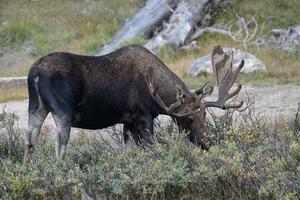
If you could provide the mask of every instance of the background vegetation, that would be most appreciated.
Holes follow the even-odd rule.
[[[125,19],[133,14],[138,8],[144,4],[144,0],[131,0],[127,1],[117,0],[92,0],[76,1],[66,0],[62,1],[56,0],[51,1],[43,0],[0,0],[0,76],[26,76],[30,65],[38,58],[54,51],[66,51],[79,54],[95,55],[105,43],[109,42],[120,26],[124,23]],[[264,1],[254,0],[235,0],[233,4],[225,9],[214,11],[210,20],[211,24],[227,23],[236,19],[236,13],[248,19],[255,16],[259,26],[258,36],[265,36],[270,35],[270,30],[276,28],[285,28],[300,24],[300,18],[297,12],[300,8],[300,2],[296,0],[268,0]],[[268,69],[268,73],[254,73],[250,75],[241,74],[238,81],[244,84],[266,85],[279,84],[300,84],[300,51],[283,52],[270,45],[264,45],[258,50],[251,44],[247,51],[254,54],[266,63]],[[222,35],[208,33],[196,42],[200,49],[188,50],[175,50],[170,47],[165,47],[160,51],[159,56],[166,64],[185,80],[190,87],[195,88],[208,80],[213,80],[212,76],[205,74],[193,78],[186,75],[186,71],[189,65],[197,58],[208,54],[216,44],[243,49],[242,44]],[[13,99],[17,96],[21,98],[27,98],[26,91],[19,88],[14,95],[10,95],[12,90],[1,90],[5,97],[1,101]],[[125,44],[142,44],[147,41],[143,39],[136,39]]]
[[[109,42],[115,33],[127,17],[131,16],[144,2],[143,0],[131,0],[127,1],[115,0],[106,0],[98,1],[94,0],[76,1],[66,0],[62,1],[54,0],[53,1],[41,0],[34,1],[30,0],[0,0],[0,51],[3,58],[9,54],[17,54],[25,51],[25,56],[12,63],[3,61],[0,65],[0,76],[7,76],[26,75],[29,68],[33,61],[42,56],[54,51],[66,51],[81,54],[95,55],[105,43]],[[210,24],[225,23],[236,19],[236,13],[248,19],[255,15],[259,26],[258,34],[261,36],[270,34],[270,30],[276,28],[286,28],[300,24],[300,18],[297,13],[300,8],[300,2],[297,0],[268,0],[264,1],[252,0],[235,0],[233,4],[223,10],[218,10],[211,14]],[[269,72],[265,74],[260,73],[249,76],[242,76],[241,81],[245,83],[260,84],[276,84],[291,83],[298,84],[300,75],[300,51],[285,53],[278,50],[274,50],[274,47],[265,45],[259,51],[251,45],[247,51],[254,54],[265,62],[268,68]],[[217,43],[225,46],[243,48],[241,44],[233,41],[229,38],[222,35],[212,34],[207,34],[196,43],[201,47],[197,50],[174,50],[169,47],[163,48],[158,56],[180,75],[186,78],[185,73],[187,68],[194,59],[200,56],[207,55]],[[136,39],[138,40],[127,42],[142,44],[146,40]]]

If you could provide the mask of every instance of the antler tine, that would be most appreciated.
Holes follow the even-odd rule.
[[[232,93],[230,93],[226,99],[227,100],[237,95],[241,89],[242,87],[241,83],[240,85],[239,83],[238,86]]]
[[[226,105],[226,101],[231,98],[237,95],[240,91],[242,87],[239,83],[238,87],[232,92],[230,94],[229,92],[244,64],[244,60],[243,59],[237,68],[237,69],[233,70],[232,67],[233,58],[233,54],[229,55],[224,53],[224,52],[220,46],[218,46],[214,48],[212,55],[212,61],[214,72],[216,76],[217,79],[218,89],[219,92],[217,101],[213,102],[205,102],[205,106],[208,107],[216,107],[224,109],[233,108],[238,108],[242,106],[244,102],[241,102],[237,104],[230,104]]]
[[[203,85],[205,86],[203,86],[199,89],[194,92],[198,95],[199,100],[201,100],[207,96],[211,95],[214,89],[213,85],[209,82],[208,82]]]
[[[199,95],[202,93],[203,93],[203,89],[209,84],[211,83],[207,82],[203,85],[203,86],[195,91],[196,94]]]
[[[173,104],[168,108],[164,103],[160,97],[161,96],[157,95],[157,91],[158,87],[154,87],[150,79],[149,75],[152,71],[149,70],[153,68],[148,67],[146,70],[145,75],[147,85],[150,91],[150,93],[152,97],[160,107],[164,109],[167,113],[172,112],[178,108],[181,104],[180,100],[179,100]]]
[[[152,67],[148,67],[145,73],[146,83],[150,91],[150,94],[155,101],[166,113],[180,118],[183,117],[188,117],[197,113],[201,111],[201,109],[199,108],[183,114],[180,114],[175,112],[182,104],[182,103],[181,99],[179,99],[169,107],[167,107],[163,101],[157,93],[157,91],[158,87],[154,87],[150,79],[149,74],[153,72],[149,70],[153,70]],[[177,85],[176,87],[178,87]]]
[[[242,106],[244,102],[242,101],[238,102],[240,103],[236,103],[225,105],[225,109],[235,108],[239,108],[242,107]]]
[[[233,72],[234,76],[234,79],[235,81],[239,73],[243,67],[245,63],[245,62],[246,61],[242,60],[237,68],[237,70],[236,68]]]

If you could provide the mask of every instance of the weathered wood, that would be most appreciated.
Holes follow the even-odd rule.
[[[98,54],[99,55],[106,54],[116,49],[126,42],[138,37],[147,38],[152,37],[144,46],[155,54],[159,48],[165,45],[170,45],[176,47],[180,47],[191,42],[193,38],[192,35],[199,27],[205,27],[210,16],[211,11],[219,7],[222,7],[228,3],[232,3],[232,0],[148,0],[145,6],[140,9],[132,18],[128,20],[122,28],[115,35],[110,43],[105,46]],[[159,29],[158,34],[154,33],[154,29]],[[164,21],[170,16],[168,23]]]
[[[109,44],[105,45],[101,51],[96,55],[103,55],[109,53],[118,48],[127,41],[140,37],[144,38],[148,38],[152,34],[155,27],[159,26],[166,17],[170,15],[172,9],[176,7],[178,0],[148,0],[146,3],[131,19],[127,20],[123,27],[118,31]]]
[[[207,20],[212,10],[223,5],[225,3],[230,1],[226,0],[182,0],[178,3],[177,7],[171,17],[169,22],[161,32],[146,43],[145,47],[155,53],[157,52],[159,48],[167,44],[175,47],[179,47],[190,42],[191,42],[191,36],[195,30],[197,26],[201,26],[205,27],[207,24]]]

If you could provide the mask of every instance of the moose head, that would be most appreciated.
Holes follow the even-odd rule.
[[[225,53],[219,45],[213,49],[212,56],[212,61],[213,71],[215,75],[218,89],[218,99],[215,101],[205,101],[205,97],[210,95],[213,91],[213,86],[207,83],[200,88],[193,92],[184,90],[178,85],[175,86],[177,91],[177,101],[171,105],[167,106],[157,92],[158,88],[153,85],[150,75],[150,70],[147,70],[145,75],[147,84],[150,91],[151,95],[156,102],[167,114],[176,119],[177,122],[181,128],[186,129],[190,131],[190,140],[196,145],[200,146],[207,151],[208,147],[203,141],[203,134],[208,131],[205,122],[206,109],[210,107],[216,107],[224,110],[232,108],[239,108],[244,104],[241,102],[228,104],[227,101],[238,94],[242,86],[238,83],[237,88],[230,92],[230,91],[238,75],[244,64],[244,60],[242,60],[238,67],[234,70],[232,65],[233,59],[233,53],[229,54]]]

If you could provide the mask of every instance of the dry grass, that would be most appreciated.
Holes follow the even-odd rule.
[[[27,75],[30,67],[33,63],[35,60],[35,59],[31,57],[27,57],[26,59],[22,59],[22,62],[21,60],[17,61],[12,60],[13,63],[9,62],[9,65],[0,65],[0,77],[14,77],[23,76]]]
[[[1,25],[1,30],[7,30],[7,28],[14,28],[14,30],[25,30],[26,34],[20,34],[24,40],[30,40],[35,47],[34,54],[39,56],[52,51],[71,51],[75,53],[93,53],[100,49],[101,45],[110,40],[110,39],[121,23],[126,17],[131,16],[142,2],[138,0],[123,1],[119,0],[107,0],[97,1],[93,0],[81,1],[61,1],[57,0],[51,1],[34,1],[24,2],[13,0],[2,4],[0,19],[6,25]],[[21,26],[25,28],[20,29]]]
[[[6,102],[12,100],[16,100],[27,99],[28,97],[27,87],[25,86],[23,87],[14,87],[6,89],[7,88],[0,88],[0,102]]]
[[[190,55],[183,57],[180,58],[175,60],[171,60],[171,59],[166,61],[166,65],[172,69],[176,74],[182,74],[186,73],[187,67],[191,65],[192,62],[196,59],[197,59],[197,56],[190,54]]]
[[[210,54],[215,46],[218,44],[225,47],[233,47],[237,45],[235,43],[228,38],[218,35],[209,35],[207,34],[197,42],[199,49],[189,50],[181,50],[178,54],[180,55],[173,56],[169,56],[169,57],[162,55],[162,58],[170,68],[180,75],[184,75],[187,71],[188,68],[192,63],[194,61],[198,58]],[[177,52],[173,52],[174,55]]]
[[[122,24],[125,18],[130,16],[143,4],[144,0],[131,0],[127,1],[117,0],[107,0],[99,1],[95,0],[77,1],[61,1],[57,0],[49,1],[34,1],[0,0],[0,76],[26,76],[30,66],[37,58],[54,51],[66,51],[81,54],[94,54],[100,50],[102,45],[108,42]],[[300,23],[300,19],[296,11],[300,9],[300,2],[296,0],[268,0],[264,1],[252,0],[236,0],[233,6],[214,12],[211,19],[212,23],[227,22],[234,19],[236,12],[248,19],[255,13],[259,26],[259,33],[265,34],[272,28],[284,28]],[[264,46],[258,51],[250,45],[247,50],[266,63],[269,73],[256,73],[249,75],[240,74],[238,81],[244,84],[265,85],[293,83],[291,84],[300,84],[300,50],[290,53],[286,53],[274,50],[273,46]],[[206,74],[194,78],[186,75],[187,69],[196,58],[209,54],[215,45],[219,44],[225,47],[243,48],[242,44],[234,42],[229,38],[221,35],[211,34],[206,34],[197,43],[200,48],[196,50],[174,50],[169,47],[163,48],[158,56],[173,70],[184,79],[191,88],[195,88],[207,81],[213,81],[214,77]],[[1,89],[1,102],[16,98],[18,99],[27,97],[25,88],[11,88],[5,90]],[[144,43],[143,39],[136,39],[133,43]],[[264,29],[260,26],[265,22]],[[6,37],[10,39],[2,40]]]
[[[58,51],[65,51],[80,54],[87,54],[92,55],[98,52],[104,44],[108,42],[123,22],[123,20],[133,14],[143,2],[142,0],[130,0],[126,1],[118,0],[106,0],[64,1],[55,0],[51,1],[38,1],[0,0],[0,76],[7,76],[26,75],[29,67],[36,59],[51,52]],[[30,52],[26,51],[24,55],[22,50],[24,46],[30,48]],[[18,52],[22,52],[20,56]]]
[[[176,73],[180,74],[191,87],[196,87],[201,83],[210,80],[211,82],[214,78],[206,74],[193,78],[186,75],[186,72],[190,64],[196,58],[210,54],[214,46],[219,44],[224,47],[228,47],[239,48],[253,54],[267,65],[268,73],[254,73],[250,75],[241,74],[238,81],[246,84],[263,85],[284,84],[290,83],[295,84],[299,84],[300,80],[300,51],[298,50],[288,53],[277,50],[272,46],[266,45],[257,50],[254,46],[249,45],[246,50],[241,43],[234,42],[231,38],[222,35],[214,34],[205,34],[197,43],[200,49],[189,51],[180,51],[178,56],[170,50],[172,56],[166,56],[162,53],[162,58]],[[288,0],[268,0],[264,1],[250,0],[236,0],[234,4],[224,10],[217,11],[212,14],[211,23],[226,23],[237,18],[235,16],[237,13],[247,19],[254,15],[259,25],[258,30],[258,35],[261,36],[267,34],[272,28],[286,28],[290,26],[300,25],[300,19],[297,12],[300,8],[300,1],[296,0],[286,1]],[[285,9],[285,13],[281,11]]]
[[[215,34],[207,34],[197,43],[200,48],[196,50],[184,50],[177,52],[177,55],[173,56],[166,56],[162,53],[162,58],[170,68],[178,74],[182,76],[189,86],[193,88],[206,81],[213,81],[214,77],[210,76],[212,75],[204,74],[200,75],[195,78],[186,75],[188,68],[193,61],[198,58],[210,54],[213,48],[216,44],[220,44],[223,47],[227,47],[238,48],[253,54],[259,59],[263,61],[266,64],[268,72],[264,73],[259,72],[250,74],[240,74],[238,81],[244,84],[263,85],[286,84],[299,84],[300,80],[300,51],[288,52],[284,52],[277,50],[272,46],[268,45],[263,46],[258,50],[250,45],[246,51],[241,43],[237,43],[233,41],[229,38],[221,35]]]

